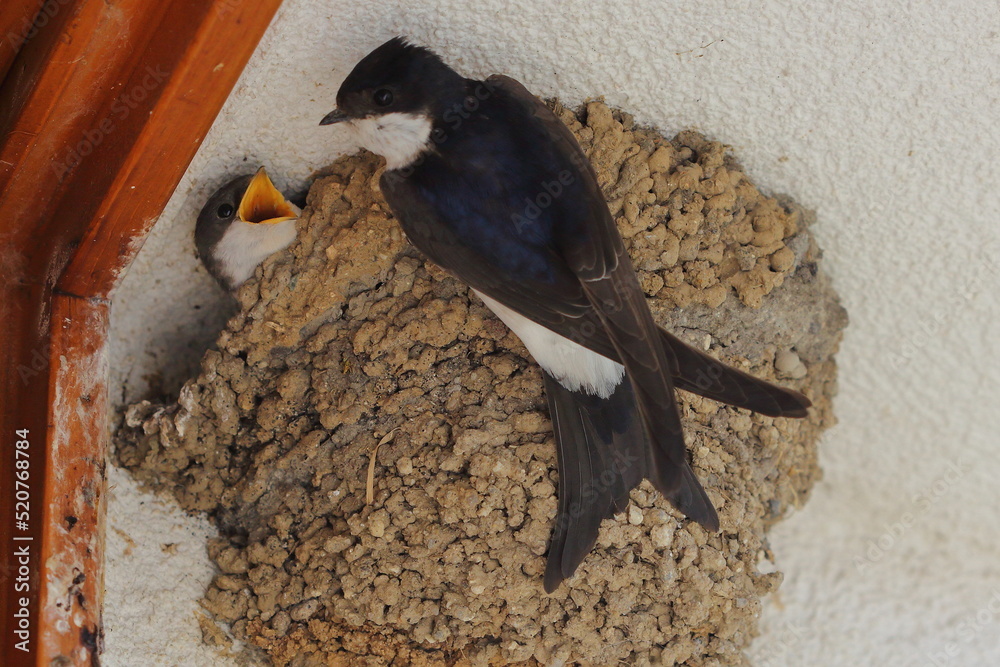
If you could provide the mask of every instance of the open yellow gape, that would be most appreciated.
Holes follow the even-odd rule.
[[[296,218],[297,214],[293,210],[279,190],[275,187],[267,175],[264,167],[260,167],[250,183],[240,203],[238,211],[239,219],[245,222],[259,224],[273,224]]]

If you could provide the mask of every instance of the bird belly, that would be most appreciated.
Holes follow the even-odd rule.
[[[604,398],[609,398],[624,378],[624,366],[584,347],[573,341],[519,314],[495,300],[473,289],[483,301],[520,339],[538,364],[565,388],[571,391],[579,391]]]
[[[257,224],[235,221],[227,230],[216,246],[214,252],[221,271],[235,289],[253,275],[255,268],[267,257],[291,244],[296,235],[295,220],[288,220],[273,224],[261,223]]]

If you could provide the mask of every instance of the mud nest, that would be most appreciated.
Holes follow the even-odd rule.
[[[809,216],[793,203],[761,195],[721,144],[689,131],[668,140],[596,100],[575,112],[554,105],[592,159],[658,323],[738,367],[799,389],[815,402],[806,420],[772,419],[681,392],[681,410],[694,469],[719,510],[723,532],[713,535],[683,518],[646,482],[632,492],[628,511],[604,522],[597,545],[573,578],[549,596],[542,591],[544,557],[556,508],[556,454],[539,371],[515,337],[460,283],[426,262],[406,242],[378,192],[381,161],[368,153],[339,159],[313,184],[296,243],[264,264],[238,294],[242,307],[203,359],[201,374],[186,383],[175,405],[130,405],[116,439],[116,459],[147,485],[173,494],[186,510],[209,512],[223,535],[208,546],[219,571],[202,604],[237,637],[261,648],[275,665],[673,665],[739,665],[756,630],[761,597],[777,588],[782,575],[757,570],[768,553],[765,530],[790,507],[802,504],[819,475],[816,445],[819,432],[831,425],[836,368],[832,358],[847,320],[818,264],[819,252],[807,229]]]

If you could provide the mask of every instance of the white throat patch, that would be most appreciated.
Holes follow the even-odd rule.
[[[235,220],[226,231],[214,250],[221,271],[232,284],[234,290],[253,275],[257,266],[272,254],[289,246],[296,238],[296,219],[274,223],[264,223],[256,224]],[[299,212],[298,208],[293,206],[293,210]]]
[[[368,117],[350,121],[349,125],[354,129],[358,143],[362,146],[386,159],[388,169],[396,169],[409,166],[428,146],[432,129],[432,121],[427,115],[395,112],[379,116]]]

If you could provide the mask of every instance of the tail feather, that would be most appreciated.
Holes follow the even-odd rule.
[[[726,365],[707,354],[685,343],[668,332],[661,329],[661,337],[668,355],[676,364],[672,372],[674,386],[711,399],[774,417],[806,417],[811,403],[808,398],[798,392],[761,380],[741,371]]]
[[[678,478],[676,466],[658,456],[644,425],[631,382],[625,379],[607,399],[567,389],[543,371],[557,445],[558,467],[560,475],[557,516],[550,544],[544,583],[546,592],[553,592],[562,581],[572,575],[595,545],[602,520],[627,509],[630,491],[647,477],[679,511],[712,531],[718,531],[719,520],[713,505],[686,461],[680,471],[680,485],[672,481]]]
[[[656,480],[652,480],[654,485],[671,503],[678,510],[691,520],[695,521],[711,532],[718,532],[720,528],[720,521],[714,505],[688,463],[685,463],[681,472],[681,483],[678,489],[671,492],[666,491],[657,484]]]
[[[558,510],[550,545],[544,581],[545,590],[552,593],[565,578],[572,575],[595,544],[602,520],[627,508],[629,492],[646,476],[648,447],[629,382],[625,380],[607,400],[567,389],[543,371],[547,396],[556,439],[559,475]]]

